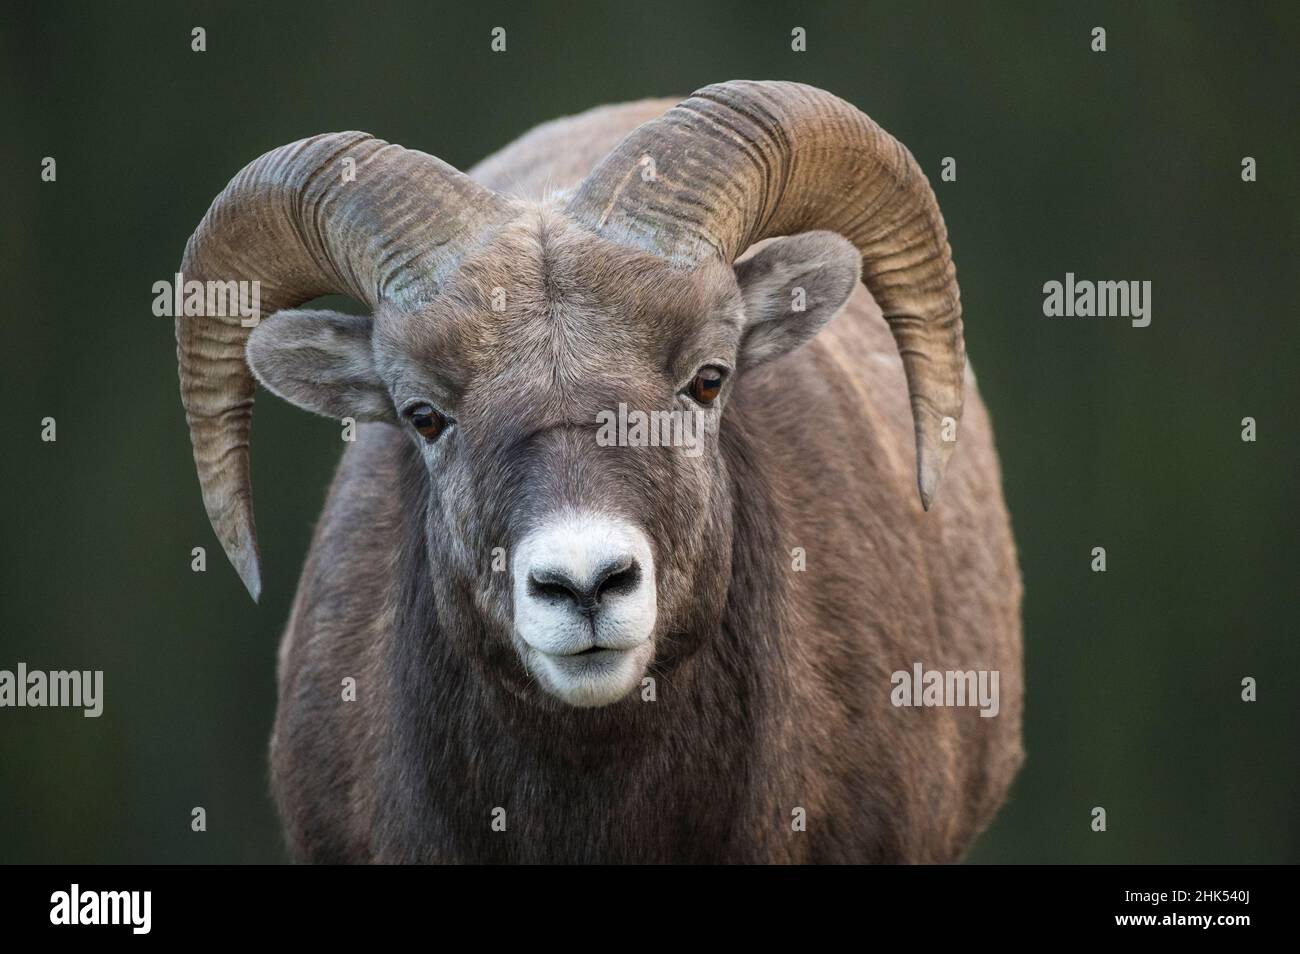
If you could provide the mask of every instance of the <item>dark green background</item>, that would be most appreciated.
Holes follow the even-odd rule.
[[[357,3],[317,1],[290,6],[18,4],[1,26],[3,270],[0,667],[105,669],[106,714],[94,721],[73,710],[0,710],[0,861],[254,861],[284,857],[267,787],[266,746],[273,715],[275,646],[340,444],[338,426],[263,396],[254,429],[254,477],[267,584],[261,606],[252,605],[212,536],[202,508],[177,391],[172,322],[151,316],[152,282],[172,277],[187,238],[214,196],[243,164],[272,147],[321,131],[360,128],[466,167],[538,122],[604,102],[676,93],[735,77],[796,79],[826,87],[861,107],[908,145],[936,184],[958,266],[970,353],[995,422],[1026,585],[1027,761],[1006,807],[970,857],[978,861],[1215,862],[1300,860],[1297,682],[1297,257],[1297,4],[1019,4],[656,2],[609,4]],[[1042,284],[1072,271],[1082,278],[1152,281],[1153,324],[1136,330],[1124,319],[1050,320],[1042,316]],[[958,158],[958,182],[938,181],[942,156]],[[490,53],[489,30],[507,27],[508,53]],[[1107,547],[1109,572],[1089,571],[1091,547]],[[192,546],[208,547],[208,572],[189,571]],[[1259,702],[1241,703],[1239,681],[1258,678]],[[1089,51],[1091,27],[1108,29],[1108,52]],[[1107,808],[1109,831],[1090,832],[1090,808]],[[189,831],[193,805],[207,807],[208,832]],[[789,51],[794,25],[808,29],[808,53]],[[57,157],[57,183],[40,182],[40,159]],[[57,418],[58,443],[41,443],[39,421]],[[1240,441],[1242,417],[1258,419],[1258,443]],[[190,52],[192,26],[206,27],[208,52]],[[1240,161],[1257,158],[1259,181],[1242,183]]]

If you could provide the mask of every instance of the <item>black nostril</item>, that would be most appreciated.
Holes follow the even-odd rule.
[[[641,571],[638,563],[633,558],[617,563],[611,563],[598,574],[594,586],[594,598],[597,603],[606,595],[616,595],[633,590],[640,581]]]
[[[529,572],[528,587],[530,595],[550,600],[569,601],[581,604],[583,598],[579,589],[566,577],[554,571]]]
[[[530,595],[548,600],[572,602],[581,612],[592,613],[604,597],[628,592],[635,588],[641,579],[641,571],[638,563],[631,558],[608,563],[593,576],[589,585],[584,587],[576,583],[564,572],[553,568],[531,571],[527,583]]]

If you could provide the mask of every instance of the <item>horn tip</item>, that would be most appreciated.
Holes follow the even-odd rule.
[[[240,578],[254,603],[259,603],[262,587],[260,564],[257,553],[249,547],[245,552],[231,555],[232,562]]]
[[[929,513],[935,501],[952,445],[948,444],[926,450],[924,443],[918,445],[917,466],[917,483],[923,510]]]
[[[923,510],[929,512],[937,493],[940,475],[936,470],[923,467],[918,476],[918,488]]]

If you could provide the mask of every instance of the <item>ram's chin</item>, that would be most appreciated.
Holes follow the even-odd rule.
[[[529,668],[545,691],[569,705],[580,708],[600,707],[619,701],[640,685],[654,649],[649,640],[631,649],[600,649],[574,655],[556,655],[532,650]]]

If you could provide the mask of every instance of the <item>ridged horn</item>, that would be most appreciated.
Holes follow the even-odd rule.
[[[348,295],[374,308],[382,301],[408,302],[430,293],[490,220],[508,218],[508,202],[433,156],[393,145],[358,131],[318,135],[275,149],[245,166],[216,198],[187,244],[180,268],[184,282],[259,282],[260,318],[327,294]],[[245,361],[245,343],[255,319],[245,328],[235,308],[229,316],[175,316],[180,388],[206,511],[223,548],[255,601],[260,596],[261,578],[249,469],[249,436],[256,383]]]
[[[731,263],[751,245],[765,238],[821,229],[834,230],[853,242],[862,254],[862,279],[883,311],[903,360],[910,394],[916,440],[918,483],[923,507],[929,509],[954,443],[943,440],[944,418],[961,421],[965,359],[959,294],[944,222],[927,179],[907,149],[854,106],[820,89],[789,82],[732,81],[703,88],[659,118],[639,126],[596,167],[578,189],[566,209],[572,217],[601,234],[687,264],[715,255]]]

